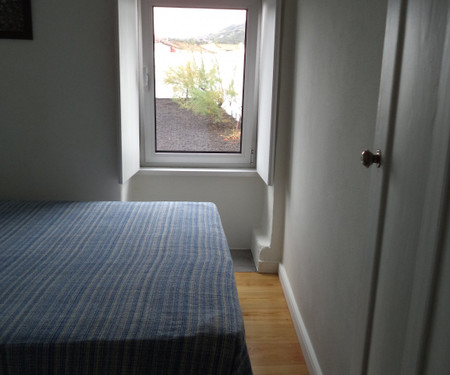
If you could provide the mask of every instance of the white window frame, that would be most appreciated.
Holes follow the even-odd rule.
[[[260,0],[229,0],[225,1],[211,0],[142,0],[140,4],[141,25],[140,42],[140,99],[141,121],[141,166],[148,167],[175,167],[246,168],[254,168],[256,164],[255,155],[256,145],[257,107],[258,64],[257,60],[259,25],[259,18],[261,10]],[[242,128],[241,153],[211,153],[155,152],[155,123],[154,72],[153,24],[153,7],[205,8],[216,9],[247,9],[246,49],[244,70],[243,121]]]

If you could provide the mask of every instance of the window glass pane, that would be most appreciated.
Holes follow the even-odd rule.
[[[245,52],[246,10],[153,7],[154,23],[155,121],[155,152],[226,153],[241,153],[241,148],[243,91]]]

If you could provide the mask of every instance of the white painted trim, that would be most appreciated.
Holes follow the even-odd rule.
[[[278,273],[281,284],[295,328],[308,369],[311,375],[323,375],[316,355],[305,324],[303,320],[296,300],[288,278],[286,270],[283,264],[280,263]]]
[[[257,170],[264,182],[268,185],[273,185],[274,168],[275,158],[276,129],[278,98],[278,83],[281,31],[281,0],[262,0],[260,40],[259,51],[259,78],[258,111],[257,146]]]
[[[138,8],[137,0],[118,0],[117,5],[117,23],[118,37],[117,42],[119,66],[119,99],[120,127],[119,132],[120,162],[119,166],[120,170],[119,182],[123,184],[129,179],[138,171],[140,164],[139,141],[139,93],[138,78],[139,74],[138,47]]]
[[[149,167],[143,167],[139,169],[138,175],[165,176],[169,175],[178,176],[199,176],[218,177],[222,176],[231,177],[254,177],[259,176],[255,169],[231,169],[209,168],[171,168]]]

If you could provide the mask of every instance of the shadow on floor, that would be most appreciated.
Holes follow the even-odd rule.
[[[230,250],[233,262],[234,270],[234,272],[256,272],[256,268],[254,262],[251,251],[249,250]]]

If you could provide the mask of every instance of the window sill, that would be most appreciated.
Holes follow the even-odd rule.
[[[153,175],[188,176],[206,176],[211,177],[224,176],[231,177],[229,176],[244,177],[253,177],[258,176],[256,169],[237,169],[201,168],[173,168],[151,167],[141,167],[139,170],[138,175],[145,176],[149,175]]]

